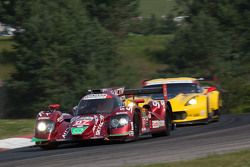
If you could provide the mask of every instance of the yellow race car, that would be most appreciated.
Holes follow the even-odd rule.
[[[168,106],[172,112],[172,119],[174,124],[180,124],[201,123],[208,123],[211,121],[218,121],[220,116],[220,109],[222,105],[221,101],[220,92],[214,87],[200,87],[199,79],[193,78],[183,77],[178,78],[163,78],[144,81],[143,85],[146,88],[160,87],[165,84],[167,88],[167,96]],[[155,94],[150,96],[153,100],[157,100],[159,101],[164,99],[163,94]]]

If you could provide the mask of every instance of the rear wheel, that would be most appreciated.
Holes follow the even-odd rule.
[[[166,112],[165,120],[165,124],[166,128],[165,133],[166,136],[169,136],[172,128],[173,128],[172,123],[171,116],[169,110],[166,110],[169,112]]]
[[[138,113],[136,113],[134,114],[133,123],[134,135],[135,139],[138,139],[139,135],[140,126],[139,121],[139,117]]]

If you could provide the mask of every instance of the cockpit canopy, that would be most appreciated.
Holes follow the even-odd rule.
[[[113,112],[117,107],[122,106],[123,103],[122,103],[121,99],[115,96],[107,94],[90,94],[85,96],[80,100],[80,101],[78,105],[76,115],[95,114],[109,114]]]

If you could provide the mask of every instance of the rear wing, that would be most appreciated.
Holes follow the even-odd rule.
[[[213,82],[217,82],[218,80],[219,79],[215,76],[207,76],[205,77],[195,77],[198,81],[202,81]]]
[[[138,95],[157,94],[162,93],[164,97],[164,101],[167,102],[168,98],[167,93],[167,84],[162,84],[162,87],[147,88],[133,89],[125,89],[123,95],[131,95],[135,96]]]
[[[127,89],[123,88],[125,87],[119,88],[109,88],[99,89],[89,90],[88,92],[92,94],[97,93],[111,93],[118,96],[122,96],[131,95],[131,96],[144,95],[156,94],[163,93],[164,99],[166,102],[168,98],[167,95],[167,84],[162,84],[162,87],[148,88],[129,89]]]

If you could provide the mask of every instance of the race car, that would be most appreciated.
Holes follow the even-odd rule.
[[[220,109],[222,105],[221,101],[220,92],[214,87],[201,87],[199,81],[200,79],[184,77],[177,78],[164,78],[149,80],[143,82],[143,88],[153,88],[160,87],[166,83],[167,88],[167,92],[168,104],[170,105],[173,115],[172,119],[174,124],[183,124],[204,123],[206,124],[212,121],[218,121],[220,116]],[[158,94],[151,95],[152,100],[161,100],[165,98],[162,93]]]
[[[92,90],[86,95],[82,97],[78,105],[74,109],[73,115],[63,113],[59,111],[60,104],[54,104],[50,105],[48,110],[39,112],[36,119],[35,134],[32,140],[40,147],[46,149],[55,148],[60,144],[66,142],[79,142],[87,140],[95,140],[97,139],[110,141],[114,140],[123,141],[127,141],[136,140],[144,136],[170,135],[171,117],[170,111],[166,110],[166,104],[164,100],[152,100],[145,103],[144,99],[134,98],[142,94],[158,94],[166,91],[164,86],[160,88],[125,89],[124,88],[114,89],[108,89]],[[139,105],[141,103],[145,104],[143,106]]]

